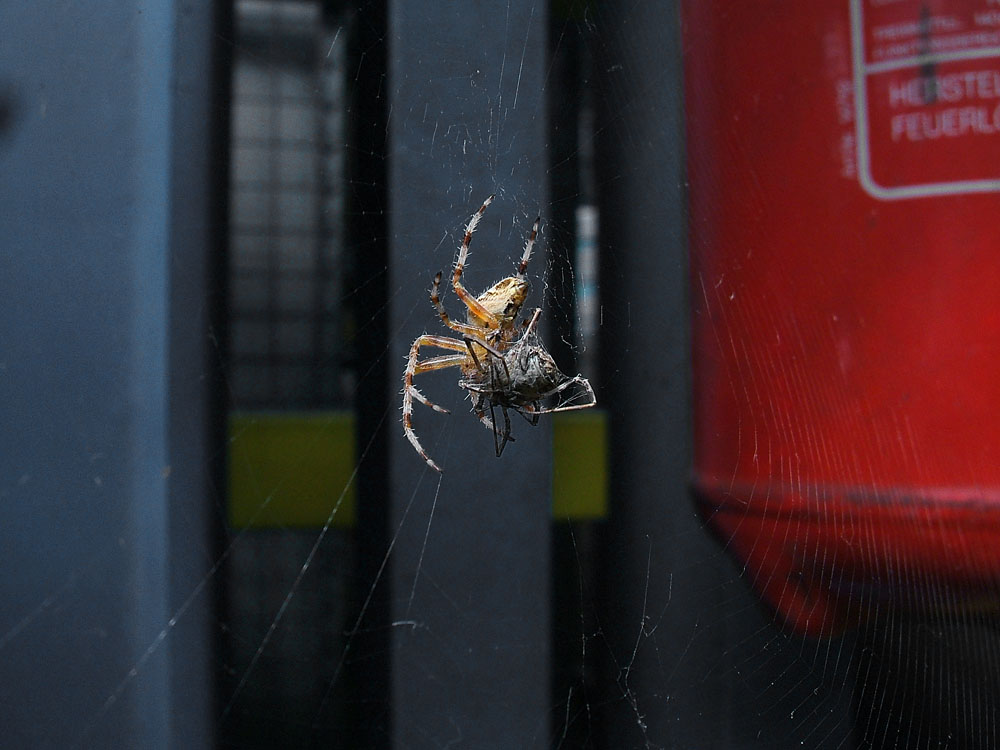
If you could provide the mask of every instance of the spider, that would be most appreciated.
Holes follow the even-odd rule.
[[[442,272],[435,275],[430,293],[431,302],[445,326],[461,334],[462,339],[424,334],[412,342],[403,379],[403,418],[404,434],[425,462],[439,472],[443,471],[423,449],[412,427],[412,404],[414,399],[441,413],[449,411],[428,400],[413,384],[414,375],[458,366],[463,374],[458,384],[470,393],[475,414],[485,426],[493,431],[497,457],[501,455],[504,446],[511,440],[508,408],[513,408],[536,425],[540,414],[591,406],[597,401],[588,382],[580,376],[569,378],[561,373],[539,342],[535,329],[540,310],[524,328],[524,335],[518,338],[517,316],[526,299],[529,287],[525,274],[536,238],[540,220],[536,218],[514,275],[501,280],[476,297],[466,290],[461,281],[472,237],[484,213],[495,197],[490,195],[469,220],[452,275],[452,288],[468,310],[467,323],[453,321],[444,309],[439,296]],[[560,393],[572,384],[582,385],[588,391],[591,403],[542,409],[541,400]],[[418,361],[419,350],[427,345],[455,352]],[[494,416],[496,405],[501,407],[505,422],[502,438],[497,429]]]

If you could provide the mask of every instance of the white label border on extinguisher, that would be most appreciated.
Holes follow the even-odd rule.
[[[878,184],[872,175],[867,96],[867,76],[876,73],[950,61],[1000,57],[1000,47],[980,47],[972,49],[904,58],[869,64],[865,63],[865,32],[863,21],[862,0],[850,0],[850,5],[855,112],[857,171],[859,181],[863,189],[873,197],[882,200],[890,200],[971,193],[1000,192],[1000,179],[985,179],[926,183],[888,187]]]

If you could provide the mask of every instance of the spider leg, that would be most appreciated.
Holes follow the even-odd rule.
[[[411,346],[411,354],[415,349],[419,349],[425,346],[434,346],[443,349],[462,352],[466,350],[464,342],[458,339],[449,337],[427,334],[425,334],[418,337]]]
[[[451,366],[465,364],[468,358],[466,354],[456,354],[435,357],[417,362],[415,374],[420,374],[445,368]]]
[[[503,353],[491,345],[479,338],[467,335],[463,337],[469,352],[476,367],[481,373],[486,374],[487,370],[480,361],[475,351],[473,344],[481,347],[489,354],[496,358],[501,364],[504,370],[507,383],[510,383],[510,374]],[[494,391],[498,390],[495,380],[495,372],[491,367],[490,372]]]
[[[542,312],[542,308],[536,308],[531,318],[525,327],[524,332],[524,337],[534,332],[535,328],[536,328]]]
[[[491,370],[491,383],[481,382],[471,379],[461,380],[459,385],[468,392],[470,399],[473,403],[472,409],[483,426],[492,432],[496,433],[495,420],[487,416],[485,410],[488,403],[491,407],[492,415],[492,402],[489,395],[497,392],[495,376]],[[469,352],[477,368],[483,376],[487,373],[470,343]],[[513,443],[515,439],[511,436],[507,439]]]
[[[532,427],[538,426],[540,416],[537,410],[540,406],[539,402],[535,402],[533,405],[536,410],[529,422]]]
[[[489,416],[486,415],[486,406],[489,402],[486,393],[478,390],[471,383],[464,386],[469,393],[470,399],[473,403],[472,407],[473,411],[483,426],[491,431],[495,430],[494,423]]]
[[[495,405],[492,395],[502,391],[502,387],[497,378],[498,371],[495,365],[489,368],[490,384],[466,381],[461,385],[472,394],[478,394],[478,399],[474,404],[473,409],[482,424],[493,432],[496,454],[500,456],[507,442],[516,442],[511,434],[509,417],[506,406],[501,403],[505,424],[505,429],[501,440],[499,432],[496,426]],[[482,347],[490,355],[498,360],[504,369],[506,383],[510,383],[510,375],[502,352],[484,341],[475,337],[465,336],[464,340],[468,348],[469,354],[478,371],[483,375],[487,375],[487,370],[476,353],[474,345]],[[486,418],[484,406],[485,402],[489,402],[490,416]]]
[[[490,403],[490,419],[494,426],[493,429],[493,433],[495,449],[495,453],[497,457],[500,457],[501,453],[498,431],[496,426],[495,407],[492,401]]]
[[[434,346],[455,351],[465,351],[464,344],[456,339],[446,337],[430,335],[424,335],[417,338],[411,347],[410,355],[408,359],[407,369],[404,373],[404,394],[408,391],[422,403],[442,413],[448,413],[448,410],[435,404],[425,397],[412,383],[412,379],[415,375],[448,367],[466,364],[468,358],[464,355],[448,355],[431,358],[421,362],[417,361],[417,352],[424,346]]]
[[[454,321],[450,317],[444,308],[440,300],[439,292],[442,275],[440,271],[434,277],[431,290],[431,301],[443,323],[447,327],[459,332],[471,335],[477,335],[482,333],[482,329],[475,326]]]
[[[462,286],[461,279],[467,259],[472,236],[478,225],[486,209],[492,202],[495,196],[491,194],[480,208],[471,218],[466,228],[466,232],[456,262],[452,278],[452,286],[456,294],[469,310],[471,316],[483,321],[484,327],[494,330],[500,327],[500,321],[491,313],[470,293]]]
[[[539,413],[540,405],[537,401],[529,405],[521,406],[514,409],[520,415],[532,426],[538,426],[540,411]]]
[[[490,367],[490,387],[491,391],[490,404],[490,413],[493,426],[493,431],[496,457],[500,457],[508,441],[512,441],[510,420],[507,407],[504,402],[499,403],[504,419],[504,429],[501,441],[496,425],[495,408],[495,402],[492,395],[501,392],[501,385],[497,381],[498,369],[494,366]],[[510,377],[505,360],[502,354],[491,346],[487,346],[486,350],[503,365],[506,377],[506,383],[510,384]],[[475,359],[474,351],[470,342],[466,339],[470,351]],[[481,398],[486,397],[485,392]]]
[[[541,395],[539,401],[534,403],[533,408],[527,410],[530,414],[537,415],[564,412],[589,408],[595,406],[597,402],[595,393],[588,380],[580,375],[568,379],[555,388]],[[544,399],[559,394],[574,384],[582,386],[588,398],[587,403],[560,406],[549,408],[535,408]]]
[[[508,410],[506,406],[502,404],[500,405],[504,419],[504,429],[502,441],[498,442],[497,433],[494,429],[494,434],[496,451],[496,455],[499,459],[508,441],[512,441],[510,420]],[[491,413],[492,411],[492,403],[491,405]]]
[[[497,415],[492,401],[490,401],[490,421],[493,422],[493,450],[495,450],[498,458],[500,458],[500,436],[497,430]]]
[[[429,466],[440,472],[443,471],[427,454],[421,445],[412,426],[412,403],[414,398],[437,411],[447,413],[447,410],[429,401],[413,384],[413,377],[418,373],[458,366],[468,362],[465,355],[448,355],[436,357],[418,364],[419,349],[424,346],[433,346],[454,351],[464,351],[467,345],[459,340],[439,336],[423,335],[416,338],[411,346],[404,375],[403,406],[402,404],[404,434],[414,448]]]
[[[418,362],[414,371],[414,375],[418,375],[424,373],[466,364],[468,359],[466,355],[445,355]],[[422,403],[441,413],[449,413],[449,410],[439,406],[431,401],[418,389],[411,383],[411,390],[412,396]]]
[[[525,273],[532,253],[540,223],[540,217],[537,217],[534,223],[528,239],[517,270],[516,278],[524,278]]]
[[[490,407],[491,418],[494,426],[493,431],[496,457],[500,458],[507,443],[514,440],[511,434],[511,428],[508,410],[506,406],[500,403],[500,405],[504,419],[504,429],[502,437],[496,427],[495,406],[491,400]]]
[[[474,391],[470,390],[470,399],[474,401],[473,406],[473,410],[479,420],[485,427],[491,431],[495,431],[494,423],[490,417],[486,416],[484,405],[487,400],[485,394],[480,394],[478,399],[475,398]]]

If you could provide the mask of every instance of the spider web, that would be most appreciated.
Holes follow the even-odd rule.
[[[257,483],[260,500],[205,558],[196,582],[140,633],[140,646],[114,684],[96,686],[90,720],[67,731],[84,748],[114,725],[123,704],[145,694],[165,650],[185,650],[183,625],[223,590],[210,627],[218,643],[211,669],[222,694],[212,711],[224,747],[306,746],[312,743],[430,747],[990,747],[996,738],[995,624],[987,606],[973,617],[960,615],[948,588],[914,587],[913,573],[899,573],[923,615],[906,613],[862,591],[869,617],[863,627],[805,637],[754,593],[755,573],[734,553],[739,534],[715,537],[689,494],[691,456],[688,310],[694,308],[726,361],[727,396],[749,406],[737,429],[740,443],[769,451],[763,414],[797,437],[801,451],[858,483],[865,480],[864,454],[830,445],[805,416],[776,407],[754,372],[811,392],[793,358],[757,359],[752,332],[737,325],[736,306],[804,341],[807,324],[766,294],[745,299],[730,279],[749,255],[687,283],[681,148],[666,165],[644,157],[651,143],[675,143],[682,128],[678,69],[643,59],[677,23],[673,9],[642,1],[597,12],[586,4],[508,6],[457,12],[440,33],[414,41],[403,4],[387,25],[369,6],[332,11],[318,3],[241,0],[235,4],[233,160],[248,169],[233,175],[230,330],[211,331],[231,407],[249,412],[366,411],[370,426],[319,521],[305,526],[264,522],[306,464],[293,462],[288,478]],[[491,192],[497,196],[474,239],[464,282],[473,293],[512,273],[535,215],[543,218],[525,311],[541,305],[547,345],[563,371],[592,379],[612,428],[610,509],[605,519],[551,519],[551,422],[517,423],[501,461],[452,371],[421,376],[418,386],[450,416],[414,404],[414,427],[444,474],[430,472],[402,436],[397,395],[367,401],[382,369],[394,395],[411,341],[422,332],[445,334],[427,296],[435,271],[450,269],[470,215]],[[0,630],[0,656],[13,653],[24,634],[45,628],[111,551],[53,572],[54,582]],[[873,421],[870,451],[894,451],[919,471],[930,471],[934,458],[918,454],[904,419]],[[779,481],[753,489],[755,499],[789,486],[819,504],[825,488],[801,471],[799,455],[768,456]],[[384,198],[381,237],[351,235],[349,210],[371,190]],[[384,119],[345,108],[347,90],[365,80],[385,108]],[[600,268],[578,246],[597,210],[618,235],[602,234]],[[380,512],[361,507],[356,526],[343,522],[352,497],[376,487],[391,492]],[[386,160],[373,143],[395,137],[379,179],[352,175],[352,163]],[[387,44],[414,69],[370,70]],[[465,313],[449,286],[442,301],[456,319]],[[619,206],[605,200],[621,183],[633,185]],[[371,263],[364,256],[386,245],[394,254]],[[755,550],[785,542],[758,533]],[[832,568],[818,561],[819,578],[833,586]],[[217,497],[214,510],[224,519],[227,498]],[[730,490],[743,467],[733,462]],[[432,171],[437,181],[406,177]],[[748,509],[736,529],[755,520]]]

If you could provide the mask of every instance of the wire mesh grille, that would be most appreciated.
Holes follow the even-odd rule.
[[[344,69],[343,45],[335,43],[340,30],[323,23],[320,3],[243,0],[236,4],[236,47],[233,86],[230,261],[230,382],[234,408],[291,408],[343,406],[348,392],[342,331],[345,319],[341,310],[343,267],[343,169]]]

